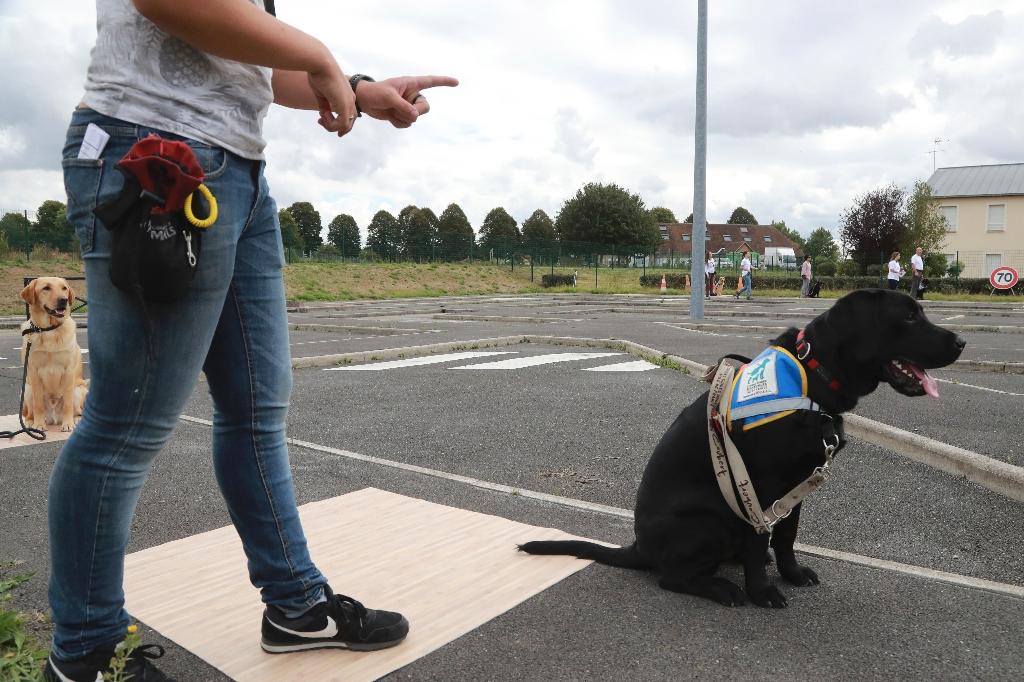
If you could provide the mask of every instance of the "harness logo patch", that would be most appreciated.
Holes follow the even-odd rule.
[[[738,387],[737,401],[741,402],[756,398],[777,395],[779,391],[776,373],[776,355],[770,353],[756,359],[744,369]]]

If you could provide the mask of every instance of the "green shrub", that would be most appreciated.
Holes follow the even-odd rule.
[[[831,261],[827,261],[813,267],[815,268],[817,276],[826,276],[830,277],[835,275],[837,267],[836,263]]]
[[[874,276],[876,277],[882,275],[882,268],[881,264],[875,263],[871,263],[866,266],[865,271],[865,275],[870,276]]]
[[[924,271],[925,277],[941,277],[946,274],[948,267],[945,255],[940,253],[927,254],[924,258]]]
[[[678,273],[665,273],[667,287],[671,289],[685,289],[686,285],[686,275]],[[660,288],[662,274],[648,274],[640,277],[640,286],[647,287]]]
[[[859,263],[852,260],[846,260],[839,264],[837,271],[840,275],[854,277],[861,275],[863,272]]]
[[[575,279],[573,275],[553,274],[543,274],[541,280],[542,287],[569,286],[574,286],[576,283]]]
[[[949,277],[958,278],[960,274],[965,268],[965,263],[958,261],[949,264],[946,273]]]

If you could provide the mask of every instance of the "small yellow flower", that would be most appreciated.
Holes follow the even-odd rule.
[[[132,624],[127,627],[127,632],[130,634],[134,634],[138,631],[138,627],[136,624]]]

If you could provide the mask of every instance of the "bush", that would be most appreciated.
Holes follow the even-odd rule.
[[[957,261],[949,264],[946,273],[949,277],[958,278],[960,274],[965,268],[965,263]]]
[[[875,263],[871,263],[866,266],[865,271],[865,275],[870,276],[874,276],[876,277],[882,275],[882,268],[881,264]]]
[[[929,278],[934,277],[941,277],[945,275],[948,266],[945,255],[940,253],[933,253],[924,256],[924,276]]]
[[[543,274],[541,280],[542,287],[569,286],[574,286],[576,282],[573,275],[551,274]]]
[[[839,264],[837,272],[841,275],[851,277],[855,277],[861,275],[863,271],[862,270],[860,264],[852,260],[846,260]]]
[[[667,287],[671,289],[686,289],[686,275],[678,273],[665,273]],[[662,274],[648,274],[640,277],[640,285],[644,287],[649,287],[660,288]]]
[[[830,277],[835,275],[837,267],[836,262],[826,261],[815,267],[815,269],[818,275]]]
[[[990,285],[987,278],[956,279],[946,278],[929,278],[927,292],[946,293],[986,294],[990,292]],[[880,288],[879,276],[824,276],[819,273],[814,276],[815,281],[821,282],[823,291],[848,291],[866,288]],[[755,292],[759,289],[785,290],[800,291],[802,279],[786,273],[755,272],[752,279],[752,285]],[[660,288],[661,274],[641,276],[640,281],[642,287]],[[684,275],[666,274],[667,285],[673,289],[683,289],[685,285]],[[736,276],[727,276],[724,292],[731,295],[735,290]],[[900,289],[909,293],[909,278],[903,278]]]

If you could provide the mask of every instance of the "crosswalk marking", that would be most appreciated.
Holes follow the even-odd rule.
[[[326,368],[325,371],[378,371],[404,367],[428,365],[498,355],[509,354],[514,351],[468,351],[427,356],[380,362],[369,364]]]
[[[657,368],[659,366],[643,360],[630,361],[590,368],[585,368],[584,371],[601,372],[629,372],[646,371]]]
[[[451,369],[516,369],[554,363],[576,361],[618,355],[622,353],[551,353],[496,361],[455,367]]]

